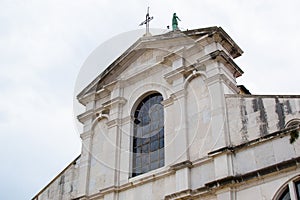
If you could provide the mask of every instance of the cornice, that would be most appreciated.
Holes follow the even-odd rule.
[[[91,119],[94,113],[94,112],[91,108],[91,110],[86,111],[83,113],[77,116],[77,119],[82,123],[83,123],[89,119]]]
[[[83,96],[78,97],[78,101],[83,105],[86,106],[86,104],[90,102],[95,100],[96,96],[96,92],[94,90],[93,92],[86,94]]]
[[[161,103],[164,107],[165,108],[173,104],[174,103],[174,99],[171,97],[169,97],[169,98],[162,101]]]
[[[193,69],[194,71],[195,69],[194,65],[189,65],[191,66],[182,66],[174,70],[171,70],[173,71],[166,73],[168,74],[163,75],[164,79],[170,84],[172,84],[174,80],[178,79],[182,77],[185,77],[192,73]]]
[[[112,120],[111,120],[106,123],[108,127],[108,128],[112,128],[113,127],[121,124],[121,119],[114,119]]]
[[[177,163],[171,166],[170,167],[171,170],[175,170],[175,171],[185,168],[191,168],[193,167],[193,163],[191,161],[187,160],[179,163]]]
[[[102,104],[103,108],[107,108],[108,109],[116,105],[123,105],[128,101],[123,97],[118,97],[114,98]]]
[[[83,140],[87,139],[91,137],[92,137],[92,131],[90,130],[91,131],[87,131],[80,134],[80,138]]]
[[[221,50],[216,50],[198,59],[197,60],[197,61],[199,65],[203,64],[207,64],[205,63],[210,62],[213,60],[219,61],[220,62],[230,70],[233,74],[235,78],[236,78],[242,75],[243,73],[243,72],[233,60],[230,56],[227,55],[225,51]]]

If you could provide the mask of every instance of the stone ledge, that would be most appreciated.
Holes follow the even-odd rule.
[[[286,161],[283,161],[279,163],[263,168],[250,172],[246,173],[242,175],[229,176],[221,179],[210,182],[205,184],[205,187],[208,189],[216,188],[226,186],[230,184],[236,184],[247,181],[257,178],[261,178],[264,176],[269,175],[276,172],[279,172],[286,169],[294,167],[298,167],[300,163],[300,157],[296,157]]]
[[[178,192],[165,196],[164,200],[165,198],[165,200],[178,199],[190,199],[192,192],[192,190],[190,189],[186,190],[185,190]]]
[[[203,64],[207,62],[212,60],[216,60],[222,63],[234,74],[235,78],[236,78],[242,75],[243,73],[243,72],[233,60],[233,59],[229,57],[225,51],[221,50],[216,50],[198,59],[197,60],[198,64]]]
[[[187,190],[178,192],[165,196],[165,200],[178,199],[192,199],[196,197],[202,196],[211,195],[213,190],[216,190],[221,189],[227,187],[235,187],[235,185],[246,182],[247,181],[255,180],[259,180],[265,178],[266,176],[286,170],[290,170],[296,168],[300,165],[300,157],[296,157],[289,160],[278,163],[270,166],[253,171],[246,173],[242,175],[229,176],[213,181],[207,183],[202,187],[192,190]]]
[[[257,97],[266,98],[300,98],[300,95],[260,95],[250,94],[252,95],[246,94],[225,94],[225,97],[228,98],[233,98],[231,97],[240,98],[253,98]]]
[[[279,131],[274,132],[260,137],[246,142],[238,145],[232,146],[228,146],[220,148],[216,150],[212,151],[208,153],[209,156],[213,156],[224,153],[237,151],[238,150],[244,148],[264,142],[271,140],[276,138],[285,136],[291,132],[291,131],[299,129],[299,126],[292,126]]]
[[[115,98],[110,100],[102,104],[103,108],[109,109],[111,107],[117,104],[123,105],[128,101],[123,97],[117,97]]]
[[[86,111],[83,113],[77,116],[77,119],[82,123],[83,123],[89,119],[92,118],[94,113],[92,109],[87,111]]]
[[[192,162],[188,160],[181,162],[173,165],[171,166],[170,167],[171,170],[175,170],[175,171],[179,170],[183,168],[192,168],[193,166]]]

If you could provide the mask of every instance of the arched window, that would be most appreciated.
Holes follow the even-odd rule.
[[[290,120],[290,121],[286,123],[285,127],[287,128],[292,127],[296,127],[300,125],[300,119],[294,119]]]
[[[300,121],[299,119],[293,119],[291,120],[287,123],[285,127],[288,128],[292,128],[291,132],[290,133],[290,143],[294,143],[298,138],[299,137]]]
[[[274,199],[275,200],[296,200],[300,199],[300,182],[299,178],[297,178],[293,180],[288,182],[277,194]]]
[[[163,105],[160,103],[163,99],[162,95],[158,93],[154,93],[147,96],[140,102],[136,109],[134,113],[134,132],[132,142],[132,172],[131,177],[133,177],[147,172],[164,166],[164,114]]]

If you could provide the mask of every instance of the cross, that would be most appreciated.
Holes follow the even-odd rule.
[[[146,20],[144,21],[140,24],[138,25],[141,26],[145,24],[146,24],[146,32],[145,36],[147,36],[151,35],[149,31],[149,24],[152,19],[153,19],[153,15],[151,18],[149,15],[149,7],[148,7],[146,16]]]

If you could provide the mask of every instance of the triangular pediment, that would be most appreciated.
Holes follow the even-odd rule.
[[[228,48],[228,51],[234,59],[243,53],[242,51],[225,32],[221,27],[210,27],[201,29],[182,31],[172,31],[161,35],[141,37],[133,44],[120,56],[113,62],[95,79],[78,94],[77,98],[83,105],[85,103],[84,99],[100,90],[105,86],[121,78],[127,77],[139,71],[141,71],[152,65],[165,62],[165,58],[169,56],[174,52],[179,51],[184,46],[191,46],[203,38],[214,40],[222,40],[225,48]]]

